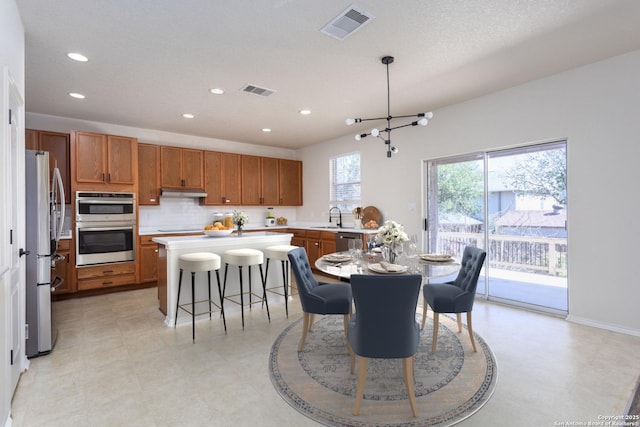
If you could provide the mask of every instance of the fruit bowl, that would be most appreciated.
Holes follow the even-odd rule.
[[[228,236],[234,231],[233,229],[223,230],[214,229],[212,230],[204,230],[204,232],[207,236],[212,237],[221,237]]]

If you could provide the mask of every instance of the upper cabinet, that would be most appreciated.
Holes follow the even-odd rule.
[[[114,191],[131,191],[135,186],[137,170],[137,140],[134,138],[83,132],[74,132],[72,140],[72,162],[75,166],[72,170],[72,176],[78,190],[97,190],[107,188]]]
[[[138,144],[138,201],[139,205],[159,205],[160,201],[160,146],[151,144]]]
[[[241,205],[241,155],[232,153],[227,153],[208,151],[204,151],[204,174],[205,190],[207,197],[203,199],[202,203],[206,205],[223,205],[228,204],[237,205]]]
[[[302,206],[302,161],[279,159],[279,175],[278,179],[280,200],[280,205],[289,206]]]
[[[203,160],[204,152],[201,150],[164,146],[161,149],[161,187],[166,188],[193,189],[204,189],[203,166]]]
[[[280,205],[279,194],[278,180],[279,168],[278,159],[263,157],[243,155],[241,163],[242,205]]]
[[[70,192],[70,185],[71,177],[69,164],[70,158],[69,149],[70,151],[70,136],[66,133],[62,133],[46,131],[25,130],[25,145],[26,149],[33,150],[45,151],[49,152],[50,172],[50,177],[52,177],[52,172],[54,167],[58,167],[63,181],[66,200],[69,204],[71,199]]]
[[[241,165],[242,177],[241,181],[242,185],[242,205],[263,205],[302,206],[302,161],[243,155]]]

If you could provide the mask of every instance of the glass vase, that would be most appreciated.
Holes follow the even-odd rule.
[[[237,236],[242,236],[243,232],[243,227],[241,226],[237,226]]]

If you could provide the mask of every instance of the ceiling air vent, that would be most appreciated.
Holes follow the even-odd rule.
[[[321,32],[337,39],[342,40],[361,28],[376,18],[372,14],[352,4],[329,23],[321,29]]]
[[[271,95],[275,93],[277,91],[270,89],[264,88],[256,86],[257,85],[245,84],[241,89],[243,92],[250,93],[266,97]]]

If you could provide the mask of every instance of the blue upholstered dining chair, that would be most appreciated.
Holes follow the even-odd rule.
[[[298,347],[298,351],[302,351],[308,331],[312,328],[314,314],[320,314],[324,315],[335,314],[344,315],[344,331],[346,340],[348,324],[352,309],[352,293],[350,284],[334,284],[319,282],[312,273],[307,254],[303,247],[289,251],[288,256],[295,279],[303,312],[303,326],[302,335]]]
[[[479,275],[486,257],[486,251],[475,247],[465,246],[461,262],[461,268],[455,280],[451,282],[427,284],[423,287],[424,304],[421,329],[424,329],[428,305],[434,312],[434,322],[432,348],[432,354],[436,351],[439,322],[439,313],[456,313],[458,328],[458,332],[462,332],[461,313],[467,313],[467,327],[473,350],[477,351],[473,334],[471,314]]]
[[[353,375],[356,357],[359,363],[356,396],[352,414],[358,415],[363,397],[369,358],[402,358],[403,376],[413,414],[416,418],[418,414],[416,405],[413,374],[413,357],[417,351],[420,338],[419,324],[414,319],[422,281],[422,275],[351,275],[351,283],[355,306],[355,313],[350,320],[348,337],[351,348],[351,371]]]

